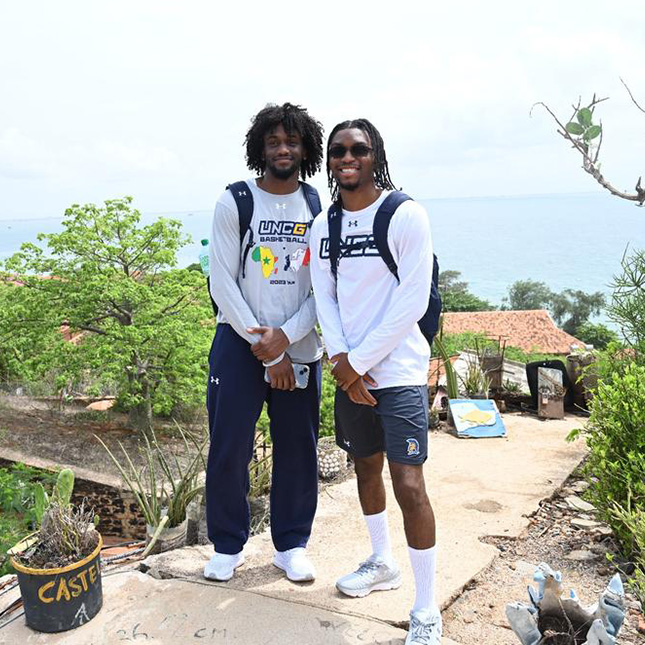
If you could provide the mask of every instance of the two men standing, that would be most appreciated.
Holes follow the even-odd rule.
[[[276,551],[274,563],[295,581],[312,580],[315,574],[305,550],[315,512],[317,489],[316,446],[322,348],[315,331],[316,309],[337,384],[335,411],[337,443],[354,457],[360,502],[371,539],[372,553],[356,570],[337,581],[337,588],[346,595],[357,596],[401,586],[401,574],[393,558],[388,531],[382,473],[386,453],[397,501],[401,509],[417,589],[406,645],[433,645],[440,642],[441,620],[434,598],[435,550],[434,516],[425,489],[422,466],[427,456],[428,402],[426,384],[429,348],[417,324],[427,308],[432,277],[432,247],[427,213],[411,199],[395,208],[385,237],[396,268],[386,266],[374,237],[374,217],[393,192],[382,137],[366,119],[342,122],[331,132],[327,152],[327,172],[333,203],[328,215],[322,213],[309,228],[316,209],[306,207],[311,193],[297,181],[313,175],[322,163],[321,126],[300,108],[289,104],[266,107],[256,116],[246,138],[248,167],[262,176],[246,182],[254,203],[249,231],[245,231],[242,196],[226,191],[216,205],[211,246],[211,292],[220,309],[219,324],[211,351],[208,404],[211,438],[206,487],[209,536],[216,549],[203,574],[208,578],[226,581],[243,562],[242,549],[248,537],[249,513],[246,500],[254,427],[265,399],[271,421],[274,466],[271,496],[271,530]],[[309,366],[307,387],[296,390],[292,362]],[[313,282],[315,305],[309,290]]]

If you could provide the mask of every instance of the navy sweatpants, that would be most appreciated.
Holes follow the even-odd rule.
[[[255,427],[265,401],[267,401],[273,452],[273,467],[270,497],[270,517],[273,542],[278,552],[307,545],[317,505],[318,480],[316,447],[318,435],[321,382],[320,361],[311,364],[308,388],[289,391],[273,389],[264,380],[264,366],[252,354],[249,343],[243,339],[227,324],[219,324],[212,345],[209,359],[210,369],[207,398],[211,444],[207,463],[206,492],[208,535],[218,553],[235,554],[241,551],[249,536],[250,512],[247,496],[249,489],[248,467],[252,457]]]

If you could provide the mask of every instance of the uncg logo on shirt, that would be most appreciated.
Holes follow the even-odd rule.
[[[356,235],[348,235],[343,239],[341,239],[340,248],[340,257],[379,257],[379,252],[375,242],[373,234],[358,234]],[[320,259],[329,259],[329,237],[321,238],[319,253]]]
[[[309,224],[305,222],[285,221],[269,221],[261,221],[259,225],[259,235],[288,236],[301,237],[306,235]]]

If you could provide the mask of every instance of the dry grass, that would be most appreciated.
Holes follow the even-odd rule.
[[[81,560],[91,554],[98,544],[99,536],[93,525],[94,516],[93,509],[87,509],[84,502],[78,507],[62,505],[52,502],[44,515],[36,544],[18,556],[19,561],[25,566],[45,569],[63,567]]]

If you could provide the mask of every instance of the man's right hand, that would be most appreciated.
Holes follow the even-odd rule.
[[[373,380],[369,374],[366,374],[354,382],[347,390],[347,394],[352,402],[363,405],[367,405],[373,407],[378,403],[366,387],[366,383],[375,388],[378,384]]]
[[[295,378],[291,360],[286,353],[282,361],[273,366],[266,368],[270,379],[271,388],[291,391],[295,389]]]

